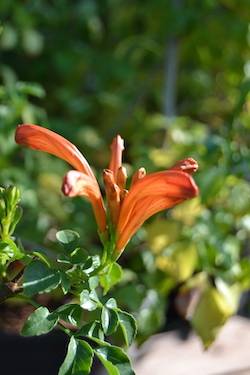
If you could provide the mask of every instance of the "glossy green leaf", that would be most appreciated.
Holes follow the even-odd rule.
[[[90,290],[92,290],[98,287],[100,279],[100,277],[98,276],[91,276],[88,280],[88,282]]]
[[[98,304],[91,296],[88,290],[86,290],[86,289],[82,291],[80,295],[80,304],[82,308],[86,310],[91,311],[95,310],[98,306]]]
[[[70,279],[68,275],[65,272],[61,271],[60,270],[61,284],[62,290],[64,294],[68,293],[71,287],[70,283]]]
[[[101,321],[104,333],[107,335],[109,335],[116,331],[118,324],[118,316],[117,312],[113,309],[107,308],[105,306],[102,308],[101,317]]]
[[[57,256],[57,260],[59,263],[70,264],[71,264],[70,256],[68,254],[60,253]]]
[[[101,324],[99,321],[95,321],[86,324],[80,329],[79,329],[75,335],[78,336],[83,336],[87,337],[91,339],[95,338],[102,341],[104,340],[104,334],[102,329]]]
[[[132,343],[136,335],[137,331],[137,324],[135,318],[130,314],[126,312],[119,310],[117,310],[118,317],[118,321],[123,333],[126,344],[127,350]]]
[[[104,294],[106,294],[112,286],[116,284],[122,277],[123,271],[122,273],[122,269],[120,265],[116,263],[113,263],[108,272],[104,275],[100,277],[100,283],[101,285],[104,289]]]
[[[50,313],[48,309],[45,307],[40,307],[33,312],[35,313],[32,313],[24,324],[21,330],[21,334],[25,336],[32,336],[45,334],[51,331],[57,323],[59,318],[57,314],[53,313]]]
[[[78,304],[74,303],[70,303],[61,306],[54,311],[59,317],[61,319],[75,326],[81,326],[82,322],[82,309]]]
[[[74,249],[75,250],[79,243],[80,237],[78,233],[74,231],[66,229],[67,230],[62,230],[56,233],[56,237],[58,241],[63,248],[67,253],[71,253]]]
[[[43,262],[39,260],[34,260],[28,264],[24,271],[23,279],[24,295],[32,295],[38,293],[48,292],[56,288],[59,284],[61,279],[60,276],[60,271],[56,269],[51,269]]]
[[[135,374],[131,366],[130,360],[129,359],[127,355],[122,349],[115,346],[112,346],[108,344],[104,344],[101,346],[97,347],[94,351],[97,356],[100,360],[110,375],[135,375]]]
[[[86,262],[87,259],[89,255],[88,254],[86,250],[82,248],[78,247],[70,254],[70,259],[72,264],[80,264]]]
[[[68,348],[66,356],[59,370],[58,375],[88,375],[91,369],[93,356],[93,351],[90,345],[84,341],[76,338],[72,336],[68,345]]]
[[[45,252],[41,250],[34,250],[30,253],[33,255],[40,258],[43,262],[47,264],[48,267],[51,267],[52,263],[51,260]]]
[[[117,303],[115,299],[114,298],[110,298],[105,304],[105,307],[110,308],[117,308]]]

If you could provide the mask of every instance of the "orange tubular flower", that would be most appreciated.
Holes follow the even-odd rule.
[[[19,125],[15,134],[15,141],[20,145],[28,146],[33,149],[43,151],[54,155],[66,161],[82,173],[77,178],[72,176],[72,172],[65,176],[62,191],[63,189],[64,194],[73,196],[80,195],[87,197],[91,202],[98,226],[99,233],[101,234],[106,231],[106,219],[105,208],[99,186],[92,170],[87,161],[78,149],[70,142],[61,136],[45,128],[35,125],[24,124],[26,125]],[[78,188],[78,194],[73,193],[72,188],[73,182],[80,185],[74,188],[76,192]]]
[[[119,257],[129,240],[142,224],[151,216],[160,211],[171,207],[189,198],[194,197],[198,194],[198,189],[191,175],[197,170],[198,166],[195,160],[191,158],[185,159],[173,165],[169,170],[146,175],[145,169],[141,168],[134,174],[129,192],[125,187],[127,178],[126,171],[122,164],[122,153],[124,149],[124,141],[119,135],[114,139],[111,148],[112,153],[109,168],[103,171],[103,178],[109,214],[109,220],[106,219],[106,213],[98,183],[87,161],[76,147],[64,138],[49,130],[35,125],[19,125],[16,132],[16,142],[21,145],[25,145],[31,148],[47,152],[59,157],[65,160],[77,169],[74,171],[69,171],[63,180],[62,190],[65,195],[71,197],[80,195],[89,199],[92,205],[100,234],[106,233],[106,223],[110,221],[109,234],[113,247],[110,251],[113,261]]]

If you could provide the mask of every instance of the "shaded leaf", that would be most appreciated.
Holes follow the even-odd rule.
[[[23,279],[24,295],[32,295],[38,293],[48,292],[54,289],[59,285],[60,281],[60,271],[56,269],[51,269],[43,262],[39,260],[34,260],[28,264],[24,271]]]
[[[60,271],[61,281],[61,285],[63,293],[66,294],[69,292],[71,286],[70,283],[70,279],[66,273],[62,271]]]
[[[72,252],[70,257],[72,265],[73,264],[78,264],[86,262],[87,259],[89,255],[88,254],[86,250],[82,248],[78,247]]]
[[[80,238],[79,234],[76,232],[71,230],[65,229],[67,230],[62,230],[57,232],[56,235],[56,237],[58,241],[63,248],[67,253],[71,253],[74,249],[75,250],[78,245]]]
[[[61,319],[75,326],[80,326],[82,323],[82,309],[78,304],[74,303],[70,303],[61,306],[54,311],[59,317]]]

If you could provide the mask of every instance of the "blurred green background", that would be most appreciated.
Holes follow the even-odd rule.
[[[60,190],[62,178],[69,168],[66,163],[50,155],[17,146],[12,139],[18,123],[39,124],[59,133],[77,145],[93,167],[101,183],[101,170],[108,167],[110,152],[109,146],[117,133],[127,141],[123,160],[130,176],[143,165],[149,173],[167,168],[183,157],[194,157],[201,167],[194,177],[200,189],[200,196],[154,217],[135,235],[120,261],[125,270],[124,278],[112,293],[120,302],[121,308],[127,308],[139,317],[139,329],[141,340],[164,326],[169,305],[174,301],[175,308],[182,317],[189,315],[189,303],[182,309],[178,303],[183,296],[200,288],[204,280],[217,288],[226,299],[228,312],[237,310],[240,292],[248,290],[250,283],[249,240],[250,226],[250,154],[249,149],[250,131],[250,61],[249,0],[236,1],[232,0],[147,0],[143,1],[101,0],[20,0],[13,5],[13,0],[0,1],[1,31],[0,42],[0,186],[15,184],[21,191],[24,215],[16,231],[25,239],[45,247],[57,249],[55,234],[58,229],[69,228],[80,232],[83,246],[92,252],[101,251],[90,203],[80,198],[70,199],[63,197]],[[246,315],[250,314],[248,301],[243,310]]]

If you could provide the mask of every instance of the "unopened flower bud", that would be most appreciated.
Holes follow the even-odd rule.
[[[140,168],[140,169],[136,171],[132,177],[131,186],[135,184],[138,180],[146,176],[146,169],[143,167]]]
[[[170,168],[168,169],[173,170],[179,170],[185,172],[189,174],[191,174],[197,171],[198,167],[198,165],[196,161],[192,158],[186,158],[188,159],[184,159],[176,163]]]

